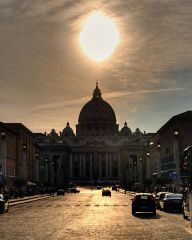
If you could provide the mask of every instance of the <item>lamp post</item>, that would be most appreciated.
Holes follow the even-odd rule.
[[[133,186],[133,191],[135,187],[136,175],[136,170],[137,164],[136,159],[133,159],[133,174],[132,178]]]
[[[161,159],[160,155],[161,145],[159,141],[157,144],[157,147],[158,156],[157,161],[157,178],[159,178],[161,174]]]
[[[27,178],[27,146],[24,142],[22,145],[22,174],[25,179]]]
[[[147,154],[146,161],[146,176],[148,180],[150,177],[150,171],[151,173],[150,168],[150,159],[149,161],[150,157],[150,151],[147,151],[146,156]]]
[[[50,176],[49,172],[48,159],[47,157],[44,158],[45,170],[45,182],[49,182],[49,174]]]
[[[174,155],[174,162],[175,174],[175,178],[174,182],[175,182],[176,191],[179,192],[180,190],[180,173],[179,158],[179,145],[178,140],[179,132],[176,128],[173,133],[174,137],[173,135],[174,139],[173,141]]]

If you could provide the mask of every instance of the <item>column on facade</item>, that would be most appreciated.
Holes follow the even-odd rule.
[[[112,178],[112,166],[111,161],[109,157],[109,155],[107,152],[106,156],[108,163],[109,169],[108,167],[109,171],[109,175],[108,173],[109,178]]]
[[[73,158],[71,153],[70,156],[70,178],[73,178]]]
[[[137,176],[138,170],[138,157],[139,156],[135,155],[135,159],[133,159],[137,162],[136,163],[134,167],[134,177],[136,183],[138,180],[138,174]]]
[[[83,177],[84,179],[85,177],[85,170],[86,164],[85,159],[86,161],[85,157],[86,158],[85,154],[82,154],[82,159],[83,171],[83,175],[82,173]]]
[[[45,182],[48,182],[48,169],[49,167],[47,162],[45,165]]]
[[[102,178],[102,156],[100,152],[98,155],[99,156],[98,161],[99,159],[99,178]]]
[[[106,166],[106,179],[110,178],[109,177],[109,165],[108,160],[106,156],[106,153],[104,153],[104,159]]]
[[[90,161],[90,178],[92,179],[93,176],[92,171],[92,160],[93,162],[92,158],[92,154],[90,152],[90,159],[89,157]]]
[[[77,154],[79,162],[80,162],[80,177],[82,177],[83,166],[82,165],[83,162],[82,159],[83,161],[82,157],[83,157],[81,153]]]
[[[27,158],[27,153],[26,148],[24,149],[23,147],[22,152],[22,168],[21,166],[22,170],[22,177],[26,179],[27,177],[27,162],[26,164]]]
[[[5,137],[4,139],[1,135],[0,144],[0,163],[2,167],[2,169],[0,169],[0,170],[5,177],[7,174],[7,170],[6,172],[7,168],[6,163],[7,159],[6,152],[6,142]]]
[[[149,179],[151,178],[150,163],[150,156],[147,156],[146,159],[146,178]]]
[[[118,155],[118,179],[120,176],[120,171],[121,165],[120,156],[120,152]]]

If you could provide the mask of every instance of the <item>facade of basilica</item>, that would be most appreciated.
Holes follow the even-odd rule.
[[[97,83],[91,100],[84,105],[80,112],[78,122],[76,126],[76,135],[68,123],[61,133],[57,134],[53,128],[49,134],[36,133],[35,135],[37,152],[36,156],[36,160],[39,164],[39,182],[43,184],[47,182],[57,186],[67,185],[71,182],[84,185],[93,184],[124,184],[129,185],[138,184],[142,184],[143,178],[144,165],[141,158],[144,149],[148,143],[151,135],[143,133],[137,128],[133,133],[125,121],[124,127],[120,130],[116,120],[115,112],[111,106],[103,98]]]

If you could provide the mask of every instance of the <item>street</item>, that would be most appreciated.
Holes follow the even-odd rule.
[[[4,240],[13,239],[18,240],[47,239],[74,239],[78,240],[121,239],[139,240],[143,239],[158,240],[164,239],[168,240],[172,239],[177,240],[192,240],[192,232],[190,229],[190,222],[183,219],[182,214],[176,213],[166,213],[158,210],[155,218],[149,214],[132,216],[131,211],[131,195],[119,193],[112,191],[112,197],[102,197],[101,190],[92,190],[89,188],[80,188],[80,194],[65,194],[65,196],[56,196],[33,202],[21,204],[15,206],[11,206],[8,213],[0,214],[0,238]]]

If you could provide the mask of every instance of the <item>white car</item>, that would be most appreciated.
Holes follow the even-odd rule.
[[[9,207],[9,203],[7,199],[6,200],[3,194],[0,194],[0,211],[1,213],[8,212]]]

